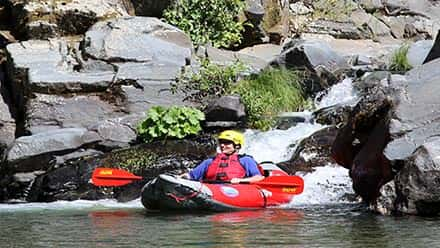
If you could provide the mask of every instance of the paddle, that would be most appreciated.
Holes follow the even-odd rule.
[[[252,184],[257,185],[274,192],[289,194],[298,194],[302,193],[304,187],[304,183],[302,178],[298,176],[271,176],[257,182],[243,182],[243,184]],[[93,171],[91,182],[96,186],[122,186],[130,183],[136,180],[140,180],[143,178],[124,170],[111,168],[97,168]]]

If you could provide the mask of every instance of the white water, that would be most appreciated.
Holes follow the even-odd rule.
[[[246,143],[241,152],[251,155],[259,162],[266,161],[280,162],[290,159],[295,150],[296,144],[316,131],[325,127],[319,124],[308,123],[300,123],[286,130],[273,130],[266,132],[251,130],[245,131]],[[335,164],[329,164],[328,166],[322,167],[317,167],[315,171],[309,174],[301,175],[304,179],[305,185],[304,192],[300,195],[295,197],[293,201],[285,207],[289,208],[294,207],[306,207],[312,205],[334,204],[346,202],[345,194],[354,194],[351,185],[351,181],[348,175],[348,170]],[[114,200],[106,200],[92,201],[80,200],[68,202],[69,201],[59,201],[51,203],[31,203],[9,204],[0,204],[0,212],[11,211],[32,211],[53,210],[76,209],[141,208],[143,208],[139,198],[133,201],[125,203],[119,203]],[[336,104],[348,104],[352,105],[356,100],[356,96],[351,85],[351,79],[345,79],[340,83],[332,87],[325,96],[321,96],[321,100],[314,104],[319,108],[330,106]],[[310,112],[303,112],[302,115],[305,116],[307,121],[310,119]],[[303,157],[308,158],[314,156],[314,154],[302,154]]]

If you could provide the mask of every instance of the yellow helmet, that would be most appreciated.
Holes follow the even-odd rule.
[[[231,130],[228,130],[221,132],[218,137],[219,140],[225,140],[232,141],[235,145],[239,145],[242,147],[244,144],[244,135],[241,133],[237,131]]]

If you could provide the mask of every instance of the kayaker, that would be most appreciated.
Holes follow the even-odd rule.
[[[187,173],[182,174],[181,177],[199,181],[230,181],[231,183],[256,182],[264,179],[259,170],[256,161],[251,156],[238,154],[239,149],[244,145],[244,135],[237,131],[231,130],[227,130],[220,133],[218,137],[218,145],[221,152],[217,154],[214,158],[210,158],[205,160],[196,167]]]

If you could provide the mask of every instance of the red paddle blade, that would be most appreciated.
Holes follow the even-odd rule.
[[[93,173],[92,175],[91,182],[96,186],[120,186],[128,184],[134,181],[135,180],[139,180],[143,178],[139,176],[137,176],[127,171],[119,169],[109,168],[96,168]]]
[[[254,182],[251,184],[255,184],[272,191],[275,191],[279,193],[290,194],[300,194],[303,192],[304,186],[304,182],[302,178],[298,176],[271,176],[273,177],[268,177],[262,180],[263,181]]]

